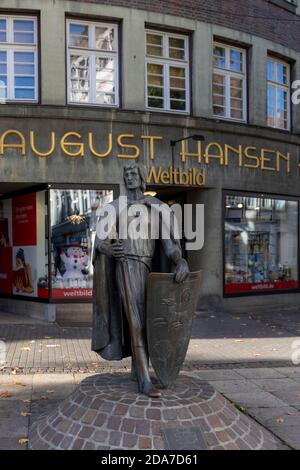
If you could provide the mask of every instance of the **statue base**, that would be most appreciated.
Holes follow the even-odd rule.
[[[163,397],[154,399],[137,393],[137,384],[129,379],[129,375],[115,373],[92,376],[82,381],[79,387],[45,418],[33,423],[29,437],[29,445],[31,449],[98,450],[119,449],[162,450],[183,450],[222,449],[226,450],[253,449],[277,449],[279,444],[270,433],[236,408],[208,383],[181,373],[172,389],[163,390]]]

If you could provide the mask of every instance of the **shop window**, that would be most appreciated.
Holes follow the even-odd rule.
[[[224,118],[241,121],[246,121],[247,102],[246,89],[246,50],[220,44],[214,44],[213,51],[213,113],[215,117]]]
[[[0,16],[0,100],[2,103],[8,101],[31,101],[33,102],[38,100],[38,71],[37,64],[37,20],[35,17],[7,16]]]
[[[34,297],[47,298],[48,287],[48,247],[46,197],[46,191],[40,191],[20,195],[7,199],[0,200],[0,295],[3,294],[7,296],[24,296],[30,298]]]
[[[227,195],[225,199],[225,286],[224,290],[225,294],[252,293],[298,289],[298,202],[291,200],[231,195]]]
[[[116,24],[100,23],[94,23],[85,21],[67,20],[68,71],[68,100],[70,103],[99,105],[106,106],[118,106],[119,99],[118,94],[118,27]]]
[[[96,233],[96,227],[98,212],[102,207],[113,199],[113,191],[109,190],[95,191],[97,190],[65,189],[50,189],[51,248],[51,297],[54,299],[92,299],[92,283],[93,273],[92,258],[93,246]]]
[[[288,130],[290,126],[290,68],[289,64],[273,58],[268,58],[267,65],[267,120],[268,126]]]
[[[189,58],[188,37],[169,33],[163,33],[155,31],[146,31],[146,107],[152,109],[165,111],[184,112],[189,112]]]

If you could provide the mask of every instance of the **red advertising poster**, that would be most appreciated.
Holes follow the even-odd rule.
[[[36,193],[32,193],[24,195],[13,198],[12,205],[12,221],[13,243],[14,246],[34,246],[37,242],[37,238],[36,234],[37,230],[36,225]]]
[[[13,283],[12,262],[12,249],[13,248],[9,247],[1,248],[0,249],[0,292],[6,294],[12,294]]]
[[[225,286],[225,293],[228,294],[238,293],[255,292],[260,292],[284,290],[294,289],[298,289],[298,281],[272,281],[268,282],[248,283],[239,283],[229,284]]]

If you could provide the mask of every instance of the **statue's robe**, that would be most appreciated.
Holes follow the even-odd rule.
[[[93,318],[92,343],[92,349],[99,354],[106,360],[118,360],[131,355],[131,349],[129,327],[123,307],[116,277],[116,261],[114,257],[109,254],[108,247],[112,240],[108,237],[102,241],[96,236],[93,255],[94,265]],[[170,235],[170,239],[161,239],[161,228],[164,223],[168,223],[167,216],[165,221],[163,219],[170,209],[162,215],[160,212],[158,218],[160,226],[159,232],[160,238],[156,241],[155,252],[152,262],[152,269],[163,272],[173,271],[175,265],[169,260],[175,257],[181,257],[181,252],[180,243],[174,229],[174,221],[171,217]],[[157,199],[146,195],[143,199],[135,201],[136,204],[144,204],[149,208],[152,206],[154,210],[158,210],[163,203]],[[118,228],[119,212],[119,198],[111,203],[116,210],[117,220],[116,225]]]

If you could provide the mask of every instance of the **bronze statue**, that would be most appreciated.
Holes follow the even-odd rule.
[[[153,397],[161,397],[161,391],[152,384],[149,373],[149,359],[146,334],[146,295],[148,274],[152,271],[153,260],[157,246],[156,241],[150,237],[151,207],[160,207],[163,203],[156,198],[144,194],[146,187],[146,178],[143,168],[135,163],[124,166],[124,179],[127,192],[127,225],[133,221],[135,215],[130,215],[130,206],[137,204],[142,205],[147,214],[145,221],[148,237],[136,239],[129,238],[121,239],[120,197],[111,203],[116,212],[117,217],[114,233],[101,240],[97,235],[95,242],[93,259],[94,265],[94,300],[92,349],[108,360],[119,360],[132,354],[132,374],[137,379],[140,393]],[[160,237],[158,241],[162,247],[165,255],[171,263],[170,269],[174,274],[174,283],[181,283],[187,278],[189,271],[188,265],[182,254],[179,241],[174,234],[174,228],[171,227],[169,238],[164,239]],[[160,251],[160,259],[164,256]]]

